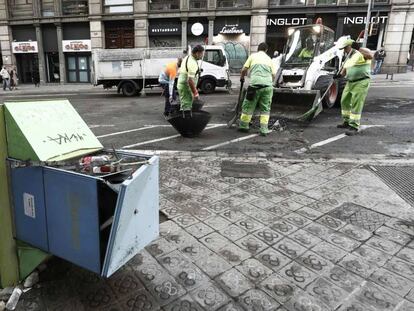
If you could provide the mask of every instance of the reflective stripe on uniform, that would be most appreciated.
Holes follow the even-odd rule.
[[[251,121],[252,115],[247,114],[243,113],[242,112],[240,119],[241,121],[249,123]]]
[[[351,114],[351,112],[346,110],[342,110],[342,112],[341,110],[342,116],[347,116],[348,118]]]
[[[268,115],[263,115],[263,113],[260,117],[260,124],[265,124],[267,125],[269,121],[270,116]]]
[[[351,120],[358,121],[361,119],[361,114],[356,114],[350,113],[350,116],[349,117]]]

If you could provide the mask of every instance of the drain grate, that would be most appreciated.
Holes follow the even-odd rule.
[[[268,165],[264,163],[253,163],[241,162],[227,161],[223,161],[221,165],[221,177],[248,178],[270,178],[271,174],[270,169]]]
[[[362,206],[352,203],[345,203],[340,206],[329,213],[332,217],[342,220],[346,222],[365,229],[370,231],[374,231],[380,227],[391,218],[380,213],[375,212]]]
[[[372,171],[384,181],[387,185],[404,199],[409,204],[414,207],[414,167],[410,166],[371,166]]]

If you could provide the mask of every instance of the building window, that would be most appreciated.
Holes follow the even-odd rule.
[[[220,8],[238,9],[243,8],[251,8],[251,0],[217,0],[217,7]]]
[[[54,2],[53,0],[42,0],[41,3],[41,15],[44,17],[52,17],[55,15]]]
[[[317,0],[316,3],[316,5],[337,5],[337,0]]]
[[[11,17],[23,17],[21,18],[28,17],[33,17],[33,9],[32,0],[10,0],[8,1],[9,15]]]
[[[164,0],[149,0],[149,10],[151,11],[155,11],[174,10],[179,10],[180,8],[180,0],[170,0],[172,1]]]
[[[270,0],[269,3],[269,4],[271,7],[280,6],[290,6],[305,5],[306,0]]]
[[[192,9],[207,9],[207,0],[190,0],[189,5],[191,10]]]
[[[88,13],[88,1],[86,0],[62,0],[62,7],[63,15],[87,15]]]
[[[133,0],[105,0],[104,3],[104,12],[108,14],[119,13],[133,13]]]

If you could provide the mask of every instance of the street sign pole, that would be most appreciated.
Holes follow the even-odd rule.
[[[368,6],[366,19],[365,30],[364,29],[363,45],[361,46],[366,47],[367,45],[368,35],[370,23],[371,17],[371,12],[372,0],[368,0]]]

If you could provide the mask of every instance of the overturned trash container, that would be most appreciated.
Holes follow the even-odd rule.
[[[181,112],[181,111],[171,115],[167,120],[180,134],[184,137],[192,138],[197,136],[204,130],[211,118],[211,114],[202,110],[195,111]]]
[[[53,100],[33,102],[5,102],[5,117],[7,133],[16,238],[31,245],[108,278],[159,235],[159,210],[158,157],[142,155],[114,150],[104,150],[101,144],[67,100]]]

